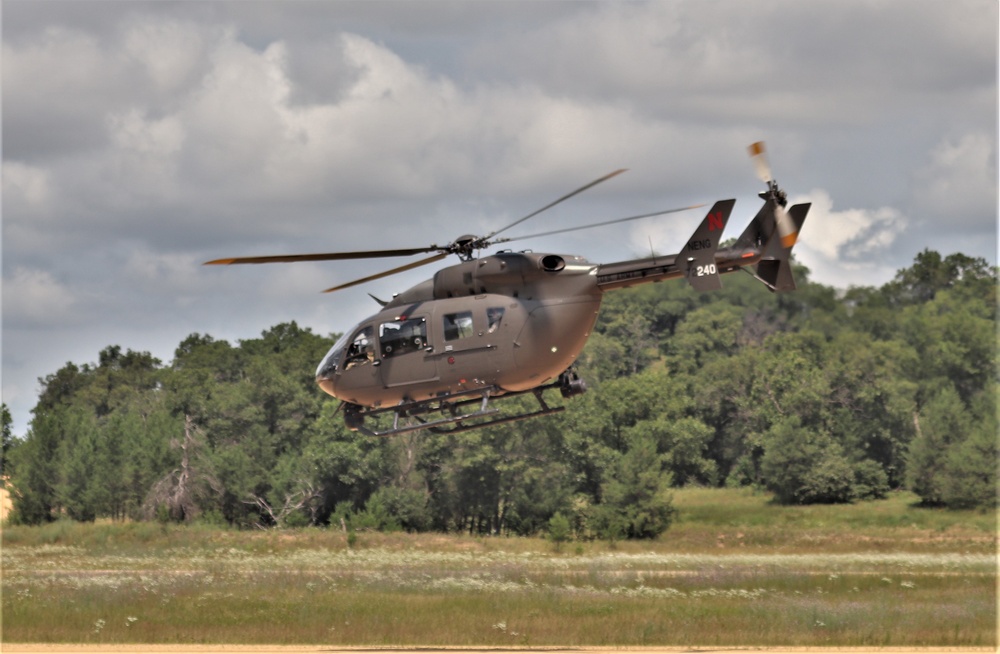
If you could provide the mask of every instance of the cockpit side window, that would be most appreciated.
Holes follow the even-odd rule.
[[[505,311],[503,307],[491,307],[487,309],[488,330],[489,334],[495,332],[502,320]]]
[[[381,354],[384,359],[423,349],[427,343],[427,333],[426,318],[412,318],[386,322],[380,324],[379,335]]]
[[[372,362],[374,359],[374,332],[373,327],[369,325],[358,331],[352,339],[347,352],[344,365],[346,370],[358,365]]]
[[[466,338],[473,336],[473,319],[471,311],[443,315],[444,325],[444,336],[446,341],[451,341]]]

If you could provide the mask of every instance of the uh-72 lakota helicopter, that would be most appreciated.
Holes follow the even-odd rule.
[[[721,289],[720,275],[743,269],[776,293],[795,289],[789,256],[810,206],[802,203],[786,209],[786,195],[772,178],[762,142],[749,147],[759,176],[768,188],[759,194],[765,204],[735,242],[722,250],[717,246],[736,200],[716,201],[679,253],[605,264],[592,264],[580,256],[504,250],[481,258],[477,252],[498,243],[617,223],[694,208],[676,209],[515,238],[496,238],[500,233],[623,171],[615,171],[484,237],[465,235],[446,245],[357,252],[266,256],[217,259],[206,264],[239,264],[338,260],[406,256],[434,252],[432,256],[325,290],[334,291],[395,274],[457,255],[461,262],[438,271],[434,277],[394,296],[390,302],[378,300],[383,309],[343,334],[319,364],[315,380],[326,393],[341,400],[346,426],[370,435],[388,436],[425,429],[441,433],[452,433],[561,412],[564,406],[550,406],[543,397],[544,391],[557,388],[565,399],[584,392],[587,386],[572,367],[593,329],[605,291],[681,277],[699,291]],[[532,393],[539,403],[536,410],[503,415],[495,406],[500,400]],[[366,427],[366,419],[392,413],[391,428]]]

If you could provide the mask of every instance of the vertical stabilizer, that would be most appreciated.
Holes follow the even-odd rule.
[[[779,234],[777,228],[772,232],[767,240],[763,256],[756,267],[756,277],[775,292],[783,292],[795,290],[796,286],[791,268],[790,255],[793,247],[797,241],[798,234],[812,204],[805,203],[792,206],[782,218],[787,226],[784,234]]]
[[[717,268],[715,256],[721,237],[736,200],[731,199],[716,202],[676,258],[676,262],[693,288],[699,291],[717,290],[722,287],[720,276]]]

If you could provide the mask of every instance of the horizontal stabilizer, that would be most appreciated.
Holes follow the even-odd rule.
[[[791,270],[790,262],[786,259],[766,259],[759,262],[756,269],[756,277],[766,285],[771,290],[775,292],[782,292],[795,290],[796,286]]]
[[[699,291],[719,290],[722,286],[715,256],[721,237],[736,200],[717,201],[710,210],[676,258],[676,262],[693,288]]]

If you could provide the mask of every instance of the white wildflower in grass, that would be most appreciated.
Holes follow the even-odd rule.
[[[507,629],[507,625],[505,621],[501,621],[494,624],[492,629],[505,633]]]
[[[94,625],[94,633],[99,634],[102,630],[106,624],[105,620],[99,618]]]
[[[904,588],[910,589],[914,589],[917,585],[913,582],[909,581],[903,581],[900,585]]]
[[[138,621],[138,617],[133,616],[130,616],[126,618],[126,620],[125,627],[131,627],[134,623]]]

